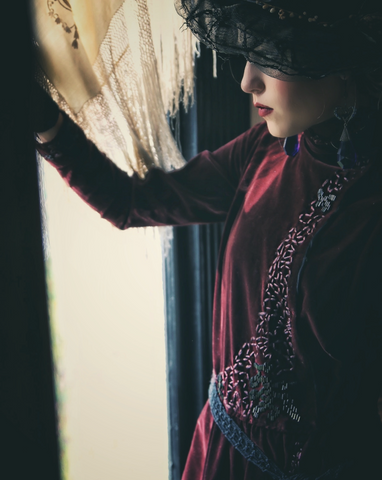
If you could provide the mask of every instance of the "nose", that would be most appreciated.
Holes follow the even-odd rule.
[[[247,61],[246,65],[241,83],[241,89],[246,93],[252,94],[257,94],[262,93],[265,89],[265,85],[263,81],[263,73],[253,64]]]

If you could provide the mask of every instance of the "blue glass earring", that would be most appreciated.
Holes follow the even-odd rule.
[[[336,118],[340,120],[344,123],[344,127],[340,139],[340,146],[337,153],[337,162],[340,167],[344,169],[350,168],[354,167],[357,161],[357,154],[355,150],[354,146],[349,134],[348,127],[348,123],[356,116],[357,110],[355,106],[351,107],[336,107],[334,111]]]
[[[283,145],[283,149],[285,153],[289,156],[295,156],[299,150],[300,146],[299,144],[298,135],[294,135],[289,137],[285,138]]]

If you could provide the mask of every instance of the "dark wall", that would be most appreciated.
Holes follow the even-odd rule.
[[[52,368],[42,246],[37,175],[33,138],[29,123],[30,90],[33,72],[33,56],[28,15],[28,3],[24,2],[3,2],[2,7],[0,41],[2,72],[0,124],[1,146],[0,177],[1,232],[0,239],[0,477],[6,480],[32,479],[47,480],[59,480],[59,466]]]

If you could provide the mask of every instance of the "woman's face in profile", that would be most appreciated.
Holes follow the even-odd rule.
[[[300,133],[315,125],[323,122],[334,116],[335,107],[346,103],[347,94],[344,81],[339,75],[326,77],[319,80],[293,81],[283,81],[266,75],[253,64],[247,62],[241,84],[242,91],[252,94],[254,105],[259,104],[270,109],[259,108],[259,114],[264,117],[270,132],[273,136],[283,138]]]

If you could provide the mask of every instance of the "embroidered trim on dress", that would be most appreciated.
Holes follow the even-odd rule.
[[[287,237],[281,242],[276,251],[276,255],[269,269],[269,277],[263,301],[263,310],[259,314],[259,322],[256,328],[256,337],[252,337],[250,342],[244,344],[236,356],[233,364],[220,373],[218,380],[218,392],[229,414],[237,413],[240,408],[242,417],[252,419],[266,412],[268,420],[274,421],[282,412],[298,423],[302,419],[290,393],[291,383],[282,378],[282,375],[293,370],[295,365],[295,354],[293,346],[290,310],[288,304],[288,284],[292,271],[292,264],[297,247],[304,243],[312,234],[330,209],[343,187],[344,183],[355,177],[357,172],[353,170],[347,171],[339,170],[319,188],[317,196],[310,204],[308,212],[300,214],[297,225],[289,230]]]
[[[261,471],[267,473],[273,480],[320,480],[329,479],[333,480],[337,479],[339,475],[348,465],[344,464],[338,466],[327,471],[318,477],[307,476],[303,474],[296,474],[291,476],[282,472],[282,471],[273,461],[269,459],[261,449],[250,440],[250,439],[227,413],[221,401],[219,391],[219,382],[217,386],[214,378],[212,378],[209,390],[209,403],[212,415],[216,424],[227,439],[241,454],[248,461],[256,465]]]
[[[311,202],[308,213],[303,213],[299,216],[297,225],[289,230],[287,237],[281,243],[276,251],[276,256],[269,270],[269,278],[263,303],[263,311],[259,313],[260,320],[256,330],[256,337],[254,341],[264,360],[272,363],[272,374],[279,375],[283,372],[292,370],[294,365],[294,354],[290,318],[290,310],[288,304],[288,284],[292,271],[291,267],[297,247],[306,241],[308,237],[312,235],[318,224],[330,209],[337,196],[336,194],[342,190],[344,182],[350,181],[343,171],[336,171],[332,178],[326,180],[318,191],[317,198]]]
[[[227,413],[220,399],[217,387],[214,379],[212,379],[209,390],[209,404],[214,420],[224,435],[235,448],[249,461],[253,463],[257,466],[264,472],[268,473],[273,479],[282,479],[286,478],[281,470],[271,461],[268,458],[249,438],[240,428]]]

